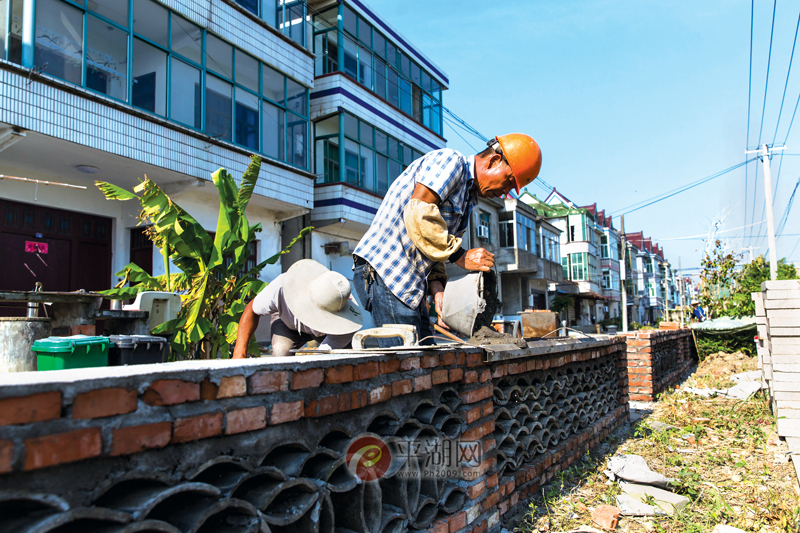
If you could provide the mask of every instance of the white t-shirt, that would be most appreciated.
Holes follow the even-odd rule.
[[[253,311],[259,316],[270,315],[273,319],[277,318],[284,322],[287,326],[299,332],[318,337],[325,337],[319,347],[321,349],[341,349],[346,347],[351,341],[354,334],[332,335],[312,329],[299,321],[290,310],[283,295],[283,286],[284,274],[281,274],[257,295],[253,301]]]

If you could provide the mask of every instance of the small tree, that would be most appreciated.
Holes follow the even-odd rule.
[[[569,308],[574,305],[574,297],[570,295],[561,294],[554,297],[550,304],[550,310],[560,314],[564,311],[568,311]]]
[[[699,300],[701,304],[709,309],[709,318],[723,315],[729,305],[728,300],[734,286],[734,277],[736,266],[741,260],[741,255],[726,251],[722,245],[721,241],[717,239],[712,250],[705,253],[701,263],[702,268],[701,277],[701,289]]]
[[[720,313],[721,316],[755,316],[755,304],[750,294],[754,292],[761,292],[761,284],[770,279],[770,271],[769,264],[761,254],[752,261],[744,265],[741,270],[735,276],[735,287]],[[786,263],[785,259],[778,260],[777,275],[778,280],[798,279],[798,274],[794,266]]]
[[[166,275],[152,276],[132,262],[116,274],[123,277],[116,288],[101,292],[110,299],[129,299],[144,291],[176,291],[181,293],[182,306],[177,318],[152,329],[153,334],[173,334],[172,350],[182,358],[190,358],[198,354],[203,358],[213,357],[220,353],[227,358],[230,345],[236,341],[238,325],[247,298],[254,296],[267,285],[257,277],[266,265],[274,263],[313,228],[306,228],[282,251],[243,273],[250,250],[250,245],[261,230],[261,224],[249,225],[245,212],[260,171],[261,158],[253,156],[238,188],[233,178],[224,168],[211,175],[219,194],[220,206],[216,232],[213,239],[197,221],[177,204],[147,177],[131,192],[106,182],[96,182],[97,187],[110,199],[124,201],[136,199],[141,203],[140,222],[151,225],[147,231],[148,238],[163,252]],[[258,354],[258,347],[254,339],[248,347],[248,353]],[[182,272],[170,275],[170,259]],[[126,287],[129,282],[136,285]]]

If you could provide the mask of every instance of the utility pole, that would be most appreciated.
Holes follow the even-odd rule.
[[[628,330],[627,304],[626,283],[627,276],[626,269],[627,247],[624,228],[624,215],[620,215],[620,227],[622,257],[620,258],[621,300],[622,332],[627,334]]]
[[[751,245],[751,246],[741,248],[744,250],[748,250],[749,252],[749,262],[752,263],[753,259],[753,249],[760,249],[760,246],[755,246]]]
[[[681,269],[681,259],[679,255],[679,280],[680,286],[679,284],[680,290],[680,325],[682,330],[684,323],[684,306],[685,302],[684,297],[684,280],[682,276]]]
[[[760,149],[756,150],[745,151],[745,153],[757,153],[763,165],[766,211],[768,230],[769,253],[770,263],[770,280],[777,280],[777,257],[773,209],[773,200],[771,178],[769,162],[774,151],[785,149],[785,146],[775,147],[765,144]]]

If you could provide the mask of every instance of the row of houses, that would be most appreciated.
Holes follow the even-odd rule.
[[[692,292],[689,279],[681,276],[665,257],[664,250],[641,232],[625,233],[625,246],[623,254],[622,232],[614,226],[613,218],[595,205],[579,206],[554,188],[543,201],[525,190],[518,199],[481,199],[468,237],[469,247],[484,247],[495,253],[499,276],[504,315],[512,315],[528,309],[537,310],[549,309],[558,296],[569,305],[559,311],[570,326],[590,328],[598,324],[621,323],[621,286],[625,283],[628,321],[642,324],[653,323],[667,316],[667,311],[689,303]],[[621,258],[624,258],[624,273]]]
[[[217,191],[209,182],[210,174],[222,166],[238,177],[245,169],[253,152],[265,160],[247,215],[264,229],[252,251],[252,265],[279,251],[305,226],[315,226],[314,233],[277,264],[265,268],[261,276],[268,282],[301,258],[312,258],[351,278],[351,251],[369,226],[389,185],[412,161],[428,151],[444,147],[442,107],[449,81],[445,72],[362,0],[35,0],[0,0],[0,174],[29,180],[0,180],[0,250],[5,260],[0,273],[0,290],[32,290],[37,282],[49,291],[103,290],[117,283],[114,274],[132,261],[156,276],[165,270],[159,252],[145,236],[132,203],[106,201],[93,181],[107,181],[130,189],[147,175],[211,232],[217,221]],[[496,252],[504,314],[513,315],[525,309],[548,309],[554,297],[563,293],[577,296],[566,318],[580,327],[620,315],[619,235],[610,218],[594,206],[578,207],[554,190],[543,202],[527,192],[519,199],[481,200],[465,240],[468,247],[482,246]],[[638,234],[630,235],[627,254],[630,316],[640,322],[653,321],[676,302],[675,274],[660,248]]]

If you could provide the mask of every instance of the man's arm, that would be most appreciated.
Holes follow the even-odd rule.
[[[253,310],[253,304],[254,300],[251,300],[245,308],[239,322],[236,342],[232,359],[242,359],[246,358],[247,348],[254,333],[259,323],[259,316]]]
[[[494,264],[494,254],[482,248],[475,248],[467,251],[460,256],[455,262],[455,264],[467,270],[474,271],[490,271]],[[441,200],[436,193],[421,183],[417,183],[411,198],[438,206]]]

